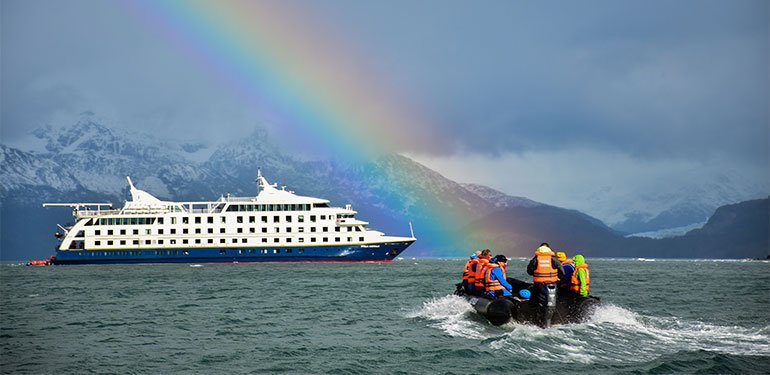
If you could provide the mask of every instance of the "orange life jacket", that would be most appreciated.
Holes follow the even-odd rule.
[[[467,261],[465,265],[462,280],[468,282],[469,285],[475,283],[476,277],[475,272],[474,265],[478,265],[478,258],[472,258]]]
[[[486,267],[489,263],[489,259],[480,258],[476,267],[475,280],[474,288],[477,290],[483,290],[484,286],[484,278]]]
[[[533,280],[536,283],[553,283],[558,281],[558,274],[557,269],[553,267],[552,262],[552,258],[553,254],[551,253],[536,252],[535,254],[537,258],[537,267],[534,271]]]
[[[566,260],[561,263],[563,264],[570,264],[574,266],[574,260],[570,258],[571,259],[566,259]]]
[[[586,291],[590,291],[590,272],[587,263],[583,263],[575,267],[575,271],[573,273],[571,277],[571,283],[570,290],[576,292],[580,292],[580,282],[577,276],[578,270],[583,269],[585,270],[585,278],[586,286],[585,284]]]
[[[498,264],[490,263],[486,266],[485,277],[484,276],[485,287],[485,291],[487,292],[501,290],[505,289],[498,279],[491,280],[492,269],[500,267]],[[503,278],[505,278],[505,271],[506,270],[502,269],[503,273]]]

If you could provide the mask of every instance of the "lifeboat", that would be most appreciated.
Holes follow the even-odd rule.
[[[601,303],[599,297],[592,296],[582,297],[571,292],[560,292],[555,286],[541,293],[548,293],[548,298],[524,298],[520,296],[494,297],[467,294],[459,283],[454,294],[464,297],[478,313],[488,319],[490,323],[497,326],[505,324],[512,320],[520,323],[537,325],[543,328],[547,328],[554,324],[563,324],[578,323],[586,320]],[[532,284],[511,278],[506,279],[513,287],[513,291],[527,291],[523,295],[527,297],[533,294]]]
[[[28,266],[43,266],[52,265],[54,261],[54,256],[51,256],[47,258],[42,260],[29,260],[27,263]]]

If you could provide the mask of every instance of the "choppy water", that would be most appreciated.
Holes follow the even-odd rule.
[[[587,323],[543,329],[515,323],[495,328],[474,313],[464,300],[450,295],[464,260],[402,260],[389,263],[336,264],[332,263],[66,266],[50,267],[0,266],[2,305],[0,312],[0,372],[25,374],[52,373],[63,374],[114,373],[128,374],[299,373],[367,374],[372,373],[445,373],[449,374],[582,372],[587,373],[770,373],[770,264],[761,262],[592,260],[592,293],[602,296],[604,304]],[[511,260],[508,276],[524,278],[525,260]]]

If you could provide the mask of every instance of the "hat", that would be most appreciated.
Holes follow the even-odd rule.
[[[505,262],[507,262],[508,259],[507,258],[505,255],[498,255],[494,258],[496,259],[496,263]]]
[[[566,260],[566,254],[567,253],[559,251],[561,252],[557,252],[556,255],[559,261],[563,261],[562,262]]]
[[[524,299],[529,299],[531,296],[531,292],[527,289],[523,289],[519,291],[519,296]]]

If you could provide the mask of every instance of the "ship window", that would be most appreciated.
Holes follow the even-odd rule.
[[[288,249],[287,248],[286,253],[291,253],[294,251],[292,249]]]
[[[157,224],[164,224],[164,218],[160,217],[161,218],[157,218]]]
[[[328,242],[328,237],[323,237],[322,241],[324,242]]]
[[[195,232],[196,234],[200,234],[201,232],[201,228],[195,228]]]
[[[239,223],[243,223],[243,216],[237,216],[236,220],[238,224]]]
[[[237,239],[236,238],[232,238],[231,241],[233,243],[237,243]]]
[[[171,220],[171,224],[177,224],[177,219],[176,217],[172,217]]]
[[[335,237],[335,242],[340,242],[340,237]]]
[[[126,243],[126,241],[124,240],[120,240],[120,245],[125,245]]]
[[[327,203],[315,203],[314,202],[313,207],[318,208],[327,208],[329,207]]]
[[[321,215],[320,218],[322,220],[326,220],[326,215]]]
[[[243,228],[239,228],[241,227],[237,228],[237,233],[243,233]]]
[[[262,249],[261,252],[263,254],[267,254],[268,252],[268,250],[266,249]]]
[[[208,232],[206,233],[213,234],[214,231],[213,228],[208,228],[207,231]]]
[[[347,242],[352,242],[352,237],[347,237]]]
[[[287,204],[283,204],[282,207],[283,207],[283,211],[289,211],[289,205]]]
[[[250,249],[249,252],[251,254],[255,254],[256,252],[256,250],[254,249]]]
[[[112,240],[108,240],[107,243],[107,245],[113,245],[113,241]]]
[[[267,223],[268,221],[268,217],[266,216],[261,216],[261,220],[263,223]]]
[[[299,227],[298,230],[300,233],[304,232],[304,227]]]
[[[296,205],[294,204],[290,204],[289,206],[289,210],[291,211],[295,211],[296,209]]]
[[[286,230],[287,233],[289,233],[293,230],[292,229],[291,227],[287,227]]]
[[[282,205],[278,204],[276,204],[275,207],[276,211],[283,211],[282,209]]]
[[[160,235],[164,234],[164,229],[158,229],[158,234]]]
[[[315,237],[311,237],[310,240],[310,242],[314,243],[316,242],[316,238]]]
[[[226,254],[226,250],[223,249],[219,251],[220,256],[221,255],[225,255]]]
[[[122,230],[120,230],[120,235],[124,235],[126,234],[126,230],[124,229]]]
[[[100,230],[95,230],[94,234],[97,236],[100,235]]]
[[[189,222],[189,217],[183,217],[182,219],[182,223],[184,224],[188,224]]]
[[[316,215],[310,215],[310,221],[312,222],[316,222]]]
[[[195,239],[195,244],[200,244],[201,242],[201,240],[199,239]]]
[[[256,217],[254,216],[249,216],[249,223],[255,223],[256,221]]]
[[[131,219],[131,224],[133,225],[137,225],[138,223],[138,218],[131,218],[130,221]]]
[[[109,235],[113,235],[114,231],[113,233],[113,229],[112,231],[111,229],[107,231],[108,236]]]
[[[200,216],[196,216],[198,217],[195,217],[195,223],[197,224],[201,224],[202,220]]]
[[[274,238],[274,243],[278,243],[279,242],[279,238]]]
[[[137,235],[139,234],[139,230],[137,229],[135,229],[132,231],[133,235]]]
[[[222,224],[226,223],[226,217],[222,216],[221,219],[221,223],[224,223]]]
[[[160,239],[157,241],[159,245],[163,245],[164,244],[164,240]]]
[[[210,244],[213,244],[214,240],[213,242],[213,239],[209,239],[206,241]]]
[[[364,237],[359,237],[359,241],[362,242],[364,241]]]
[[[100,241],[95,241],[94,244],[96,246],[100,246]]]
[[[225,239],[220,239],[220,241],[219,242],[223,244],[227,242],[226,241]]]
[[[274,211],[274,205],[270,204],[269,206],[268,204],[268,211]]]
[[[188,234],[189,232],[190,231],[186,228],[185,227],[182,231],[183,234]]]
[[[328,227],[324,227],[322,228],[323,230],[321,231],[325,232],[328,232]]]
[[[146,235],[151,235],[151,229],[146,229]]]
[[[256,232],[256,228],[252,227],[250,229],[249,227],[249,231],[250,233],[254,233]]]
[[[280,250],[278,249],[273,249],[273,253],[276,254],[280,253]]]
[[[303,223],[304,221],[304,215],[299,215],[298,217],[298,221],[299,223]]]
[[[335,232],[340,232],[340,227],[336,226],[338,227],[335,227]]]
[[[170,229],[170,234],[176,234],[176,229]]]
[[[310,232],[316,232],[316,227],[310,227]]]
[[[262,242],[265,243],[269,242],[268,241],[267,238],[262,238]]]
[[[241,241],[241,243],[247,243],[247,239],[246,238],[242,238]]]
[[[214,220],[213,216],[208,216],[207,219],[207,223],[212,224],[213,224]]]
[[[304,238],[300,238],[299,237],[298,242],[303,243],[304,242]]]
[[[176,239],[171,239],[170,238],[169,243],[173,245],[174,244],[176,244]]]
[[[273,218],[273,222],[276,223],[280,222],[280,217],[278,216],[274,216]]]
[[[146,218],[138,218],[138,224],[143,225],[147,224],[146,223]]]
[[[356,232],[360,232],[362,231],[360,226],[356,226],[355,229]]]
[[[145,240],[145,245],[149,245],[151,244],[151,240]]]
[[[225,228],[220,228],[220,233],[223,234],[225,233]]]
[[[292,242],[292,239],[290,238],[286,238],[286,242],[288,243]]]
[[[262,233],[267,233],[267,228],[265,227],[262,228]]]
[[[286,217],[286,221],[287,223],[291,223],[292,221],[292,217],[288,215]]]
[[[275,227],[275,233],[280,233],[280,228],[279,227]]]
[[[188,244],[189,240],[188,242],[188,239],[183,239],[182,242],[184,244]]]
[[[353,227],[348,227],[347,230],[349,232],[353,231]]]

